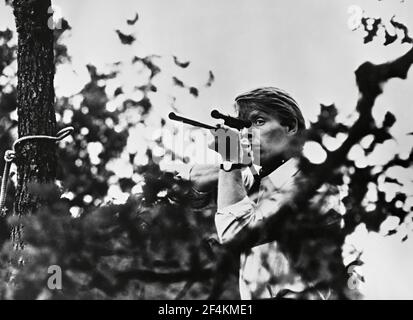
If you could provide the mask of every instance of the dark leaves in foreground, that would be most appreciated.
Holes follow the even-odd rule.
[[[205,86],[208,87],[210,87],[213,83],[215,79],[215,77],[212,71],[209,71],[209,77],[207,82]]]
[[[413,43],[413,38],[411,38],[408,34],[408,30],[407,26],[402,23],[398,22],[394,20],[395,16],[393,16],[390,22],[395,28],[400,30],[403,32],[404,36],[401,41],[401,43]]]
[[[16,47],[7,45],[8,41],[12,40],[12,32],[9,28],[4,31],[0,31],[0,41],[2,41],[5,43],[2,45],[0,45],[0,73],[1,75],[4,69],[4,68],[11,64],[12,62],[15,58],[15,48]]]
[[[196,87],[190,86],[189,87],[185,85],[183,81],[174,76],[172,78],[173,84],[179,87],[183,88],[187,88],[190,94],[196,98],[199,96],[199,91]]]
[[[132,19],[128,19],[127,22],[128,25],[133,25],[137,22],[139,18],[139,15],[140,14],[136,13],[134,18]]]
[[[142,58],[137,56],[135,56],[133,57],[132,62],[134,64],[138,62],[140,62],[145,66],[151,71],[150,79],[153,79],[157,74],[161,72],[161,70],[158,65],[155,64],[154,59],[161,57],[157,55],[150,55]]]
[[[199,90],[198,89],[194,87],[190,87],[189,90],[190,94],[194,96],[194,97],[198,97],[199,93]]]
[[[12,39],[13,35],[13,34],[11,30],[7,28],[5,31],[1,31],[0,29],[0,39],[2,39],[6,42],[10,41]]]
[[[186,281],[193,281],[198,289],[188,291],[183,295],[194,298],[207,297],[208,280],[213,276],[211,257],[204,247],[204,238],[213,235],[213,222],[203,214],[195,215],[187,209],[189,183],[175,178],[172,174],[164,174],[155,164],[149,168],[144,169],[146,182],[143,194],[131,196],[124,205],[109,204],[99,208],[91,208],[76,218],[71,217],[69,200],[60,197],[60,191],[53,185],[44,186],[32,185],[32,192],[45,204],[36,214],[18,221],[13,216],[9,220],[10,226],[22,222],[25,226],[26,249],[23,253],[26,264],[20,271],[16,280],[20,285],[10,292],[10,298],[19,299],[35,299],[41,297],[48,299],[101,299],[120,298],[125,295],[130,299],[142,297],[142,288],[149,289],[144,297],[157,299],[173,297],[179,294],[173,288]],[[49,275],[46,271],[50,265],[58,265],[64,272],[64,290],[47,290],[46,282]],[[17,263],[10,243],[6,243],[0,256],[0,265],[6,265],[11,257],[12,264]],[[122,189],[129,190],[134,183],[129,179],[124,179],[121,183]],[[3,298],[5,281],[0,286],[0,293]]]
[[[89,64],[86,66],[90,76],[92,82],[96,82],[99,80],[106,80],[115,78],[117,74],[117,72],[105,73],[98,73],[97,70],[96,66],[92,65],[93,64]]]
[[[184,82],[177,78],[178,77],[173,76],[172,79],[174,85],[181,87],[185,87]]]
[[[182,68],[187,68],[189,66],[190,62],[190,61],[183,62],[179,61],[177,57],[175,56],[173,56],[174,63],[178,66]]]
[[[365,32],[367,33],[364,38],[364,43],[368,43],[373,41],[374,37],[378,36],[378,32],[380,28],[383,28],[384,30],[385,39],[383,44],[386,46],[394,43],[399,37],[398,31],[401,31],[403,35],[403,38],[401,38],[401,43],[413,43],[413,39],[409,35],[407,26],[404,24],[395,20],[395,15],[390,20],[390,24],[393,26],[394,30],[389,30],[383,23],[382,19],[380,18],[364,17],[360,20]]]
[[[116,30],[116,32],[122,44],[129,45],[130,45],[137,39],[132,35],[127,35],[123,33],[119,30]]]
[[[361,20],[363,26],[365,31],[367,32],[367,34],[364,38],[364,43],[367,43],[372,41],[375,36],[377,36],[377,34],[379,27],[381,23],[381,18],[366,18],[364,16]]]
[[[53,33],[54,39],[55,62],[57,64],[61,64],[66,62],[70,62],[71,59],[68,53],[66,45],[62,44],[60,40],[61,40],[62,36],[66,31],[71,30],[71,27],[66,19],[63,18],[60,22],[59,28],[55,28]]]

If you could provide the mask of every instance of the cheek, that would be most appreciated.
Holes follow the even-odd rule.
[[[284,139],[285,135],[283,128],[278,126],[279,127],[272,128],[272,130],[268,131],[263,134],[265,136],[265,140],[270,141],[274,142],[273,143],[282,141]]]
[[[284,151],[288,144],[288,140],[282,127],[274,129],[269,132],[262,133],[261,138],[261,148],[260,153],[263,158],[271,157],[279,154]]]
[[[256,129],[252,131],[251,142],[252,142],[253,150],[257,151],[260,150],[260,153],[271,153],[274,149],[278,149],[279,145],[284,143],[285,137],[285,132],[281,126],[272,126],[269,128]]]
[[[263,130],[253,137],[253,145],[257,145],[259,144],[262,148],[266,149],[271,148],[269,149],[275,148],[278,144],[283,143],[285,137],[285,133],[282,127],[278,127],[271,130]]]

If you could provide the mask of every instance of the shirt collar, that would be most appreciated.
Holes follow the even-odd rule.
[[[291,158],[284,163],[272,172],[266,177],[274,186],[274,187],[278,189],[282,187],[284,184],[286,182],[292,177],[296,175],[299,170],[298,167],[298,160],[294,158]]]

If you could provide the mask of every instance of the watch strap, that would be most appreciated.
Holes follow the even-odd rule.
[[[231,163],[231,167],[228,169],[225,168],[223,163],[220,164],[220,169],[225,171],[228,172],[229,172],[236,169],[240,169],[248,166],[248,165],[240,163]]]

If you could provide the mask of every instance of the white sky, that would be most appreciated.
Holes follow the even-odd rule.
[[[241,92],[263,85],[278,86],[290,92],[300,104],[307,119],[313,120],[319,111],[319,103],[335,103],[343,117],[352,113],[358,96],[353,71],[365,60],[380,63],[394,58],[409,50],[408,45],[382,46],[383,37],[367,45],[363,44],[361,31],[351,32],[347,24],[349,17],[348,9],[352,4],[360,5],[369,15],[382,17],[387,20],[396,13],[396,20],[406,23],[413,33],[413,1],[387,0],[277,0],[162,0],[121,0],[54,0],[73,28],[66,41],[78,78],[67,71],[58,73],[56,79],[56,86],[64,92],[80,88],[87,79],[85,65],[89,62],[99,66],[126,58],[133,54],[141,56],[147,54],[176,55],[182,60],[191,60],[190,69],[181,74],[184,82],[196,85],[205,83],[210,69],[214,72],[216,80],[211,88],[202,91],[198,100],[186,95],[178,100],[179,108],[189,116],[209,122],[209,113],[212,108],[219,107],[223,110],[230,111],[234,97]],[[368,281],[365,290],[367,298],[413,298],[413,277],[410,272],[413,268],[413,243],[411,238],[402,245],[390,238],[377,240],[375,235],[370,235],[361,242],[366,248],[364,275]],[[406,144],[405,134],[412,131],[410,115],[405,110],[412,110],[412,92],[413,78],[411,70],[407,81],[393,80],[385,87],[385,94],[378,99],[374,114],[379,122],[388,109],[399,119],[392,132],[399,138],[399,145],[382,149],[376,158],[383,158],[398,148],[408,150],[412,147]],[[114,29],[136,32],[138,41],[130,48],[120,45]],[[14,29],[12,12],[0,1],[0,30],[6,26]],[[140,14],[139,22],[132,28],[127,26],[124,20],[133,18],[136,11]],[[158,105],[157,112],[164,116],[170,111],[167,106]]]

